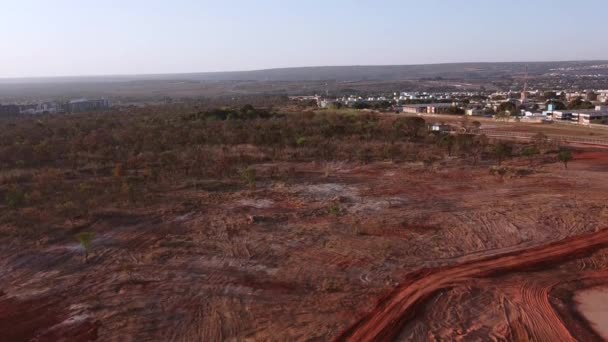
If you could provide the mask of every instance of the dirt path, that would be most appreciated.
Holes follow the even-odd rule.
[[[590,253],[595,250],[608,245],[608,230],[603,230],[596,233],[579,236],[547,245],[480,259],[452,266],[442,268],[421,270],[411,274],[405,282],[391,295],[380,301],[375,310],[361,319],[340,335],[336,340],[341,341],[349,340],[358,341],[390,341],[396,338],[407,320],[413,317],[420,305],[439,291],[473,278],[485,277],[502,274],[513,270],[522,271],[549,263],[554,264],[568,258]],[[538,310],[542,310],[543,314],[552,325],[550,335],[558,340],[565,341],[571,341],[575,340],[550,305],[539,305]],[[546,298],[548,293],[537,294],[542,298],[543,303],[548,304]]]

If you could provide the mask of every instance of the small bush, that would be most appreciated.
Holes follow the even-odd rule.
[[[573,155],[571,151],[566,149],[561,149],[558,153],[557,157],[559,161],[563,163],[566,170],[568,167],[568,163],[573,159]]]
[[[16,209],[25,205],[27,199],[27,195],[23,192],[19,190],[16,186],[12,186],[8,191],[5,196],[5,201],[7,206],[11,209]]]
[[[241,176],[248,186],[255,188],[256,180],[256,170],[253,168],[248,168],[241,171]]]
[[[85,262],[88,262],[88,257],[92,247],[92,242],[94,238],[94,233],[90,232],[83,232],[76,235],[76,239],[80,244],[84,251],[85,255]]]
[[[116,178],[120,178],[124,176],[124,171],[122,163],[116,163],[114,168],[113,171],[113,176]]]
[[[332,216],[338,217],[341,213],[341,209],[339,205],[340,204],[335,203],[331,205],[330,205],[328,209],[328,213]]]
[[[296,140],[296,145],[299,147],[303,146],[306,142],[308,140],[304,137],[298,137]]]

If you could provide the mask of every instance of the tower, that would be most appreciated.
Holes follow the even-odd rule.
[[[523,90],[521,94],[521,106],[524,107],[526,106],[527,98],[528,77],[528,65],[526,65],[525,70],[524,85]]]

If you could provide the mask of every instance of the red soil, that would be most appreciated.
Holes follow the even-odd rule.
[[[0,292],[0,329],[3,341],[53,341],[69,339],[71,341],[89,341],[97,339],[97,325],[87,320],[68,324],[62,323],[69,319],[69,315],[67,310],[61,308],[57,303],[47,299],[40,299],[36,300],[32,299],[23,301],[14,298],[10,298]]]
[[[608,163],[608,152],[600,151],[595,151],[591,152],[583,152],[575,154],[574,159],[576,161],[587,161],[591,162]]]
[[[406,321],[414,316],[424,302],[440,290],[453,286],[458,283],[475,278],[499,275],[510,271],[527,269],[550,263],[555,263],[571,257],[590,253],[601,247],[605,247],[608,243],[608,230],[604,230],[597,233],[579,236],[545,246],[532,248],[527,250],[476,260],[448,267],[429,270],[423,270],[412,273],[404,284],[390,296],[380,301],[375,310],[357,322],[338,337],[337,341],[347,340],[362,341],[392,341],[399,335]],[[538,307],[553,325],[553,333],[563,341],[574,339],[555,312],[547,305]],[[544,301],[548,303],[548,289],[543,295]]]
[[[302,172],[279,181],[262,180],[255,191],[244,186],[207,190],[176,185],[175,190],[163,195],[163,204],[140,211],[121,210],[108,206],[93,212],[91,221],[77,229],[96,233],[90,260],[84,265],[81,251],[67,225],[41,241],[20,238],[11,225],[0,225],[0,289],[10,295],[0,296],[0,336],[6,341],[79,339],[120,340],[330,340],[375,307],[375,298],[393,292],[372,314],[342,335],[343,339],[402,335],[413,340],[428,340],[432,334],[439,340],[487,340],[494,336],[517,341],[517,324],[534,337],[583,337],[588,325],[574,330],[565,315],[574,311],[568,306],[552,315],[546,298],[554,284],[580,276],[579,267],[596,264],[604,267],[602,255],[580,259],[574,257],[606,242],[606,232],[590,237],[566,239],[595,231],[608,221],[606,167],[595,168],[598,160],[576,159],[566,168],[556,163],[535,166],[534,174],[502,179],[487,172],[490,165],[469,166],[456,163],[429,168],[419,164],[339,164],[327,174],[325,166],[311,163],[293,165]],[[472,304],[521,318],[523,323],[509,321],[496,331],[491,331],[494,322],[470,314]],[[551,270],[561,269],[553,263],[565,255],[573,259],[563,273],[516,272],[541,263]],[[554,246],[529,248],[567,239],[563,251]],[[476,301],[466,297],[476,291],[488,293]],[[445,326],[443,331],[432,330],[437,321]],[[483,325],[474,335],[462,335]],[[328,210],[338,204],[338,215]],[[516,302],[516,307],[502,304],[509,301]],[[561,318],[568,329],[556,323]]]

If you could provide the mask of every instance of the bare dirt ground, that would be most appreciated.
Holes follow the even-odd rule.
[[[592,151],[579,154],[566,171],[561,164],[548,164],[523,177],[494,176],[486,168],[447,162],[430,169],[421,164],[292,163],[255,165],[260,176],[278,169],[289,169],[291,176],[278,181],[258,181],[254,190],[223,180],[177,185],[171,193],[159,193],[164,206],[129,212],[104,208],[95,213],[94,221],[40,241],[2,241],[0,248],[0,330],[6,340],[169,340],[329,340],[338,338],[425,340],[602,340],[576,308],[573,297],[578,290],[606,282],[608,259],[608,201],[608,152]],[[87,264],[73,235],[84,230],[95,232],[91,256]],[[365,322],[373,322],[373,329],[365,329]],[[528,164],[514,159],[512,165]],[[419,297],[409,296],[414,289]]]
[[[575,300],[577,301],[579,310],[584,317],[591,322],[593,327],[604,339],[608,338],[608,292],[606,288],[593,288],[588,290],[582,291],[576,295]]]

